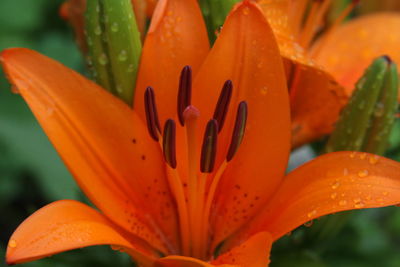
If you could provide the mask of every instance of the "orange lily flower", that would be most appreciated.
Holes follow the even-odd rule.
[[[229,15],[222,31],[213,48],[208,52],[207,34],[196,0],[161,0],[157,6],[144,47],[136,94],[144,94],[144,98],[137,96],[134,110],[130,109],[126,104],[79,74],[48,58],[28,49],[9,49],[2,52],[1,60],[8,78],[25,99],[82,189],[99,211],[73,200],[62,200],[50,204],[37,211],[19,226],[10,239],[6,255],[6,263],[13,264],[35,260],[64,251],[94,245],[108,244],[127,253],[142,266],[241,266],[255,267],[268,265],[271,242],[303,223],[326,214],[345,210],[388,206],[400,202],[400,164],[385,158],[363,153],[343,152],[327,154],[314,160],[285,176],[285,170],[290,150],[290,130],[289,101],[282,61],[272,31],[257,4],[247,0],[238,4]],[[217,259],[213,257],[218,246],[223,252]],[[166,122],[162,134],[159,128],[159,121]],[[217,90],[223,86],[221,96]],[[192,89],[191,72],[194,76]]]
[[[390,56],[395,62],[400,62],[400,36],[397,32],[400,26],[400,15],[392,13],[381,13],[362,17],[341,25],[342,22],[359,1],[353,1],[338,18],[336,22],[321,35],[317,36],[318,31],[324,26],[323,20],[333,0],[316,1],[312,0],[258,0],[276,36],[285,65],[288,79],[292,111],[293,146],[296,147],[314,140],[331,132],[341,110],[346,103],[354,88],[356,82],[373,59],[386,54]]]

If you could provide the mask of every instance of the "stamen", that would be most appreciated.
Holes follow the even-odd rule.
[[[144,99],[145,105],[145,109],[147,126],[150,136],[156,141],[160,140],[159,139],[159,135],[161,131],[156,104],[154,91],[152,87],[147,87],[145,91]]]
[[[243,101],[241,102],[240,102],[238,107],[236,119],[230,145],[229,148],[226,159],[228,163],[233,158],[239,147],[243,139],[245,131],[247,118],[248,109],[247,108],[247,102]]]
[[[177,165],[176,156],[176,128],[175,121],[171,119],[168,119],[165,124],[164,128],[163,137],[163,151],[165,160],[171,168],[175,169]]]
[[[200,165],[201,172],[206,173],[210,173],[213,171],[215,163],[217,143],[218,131],[218,124],[217,120],[213,119],[208,122],[205,132],[202,147]]]
[[[226,117],[230,102],[230,101],[232,94],[232,89],[233,85],[231,80],[227,80],[224,85],[221,91],[216,107],[213,117],[218,123],[218,133],[222,130]]]
[[[185,66],[181,72],[178,95],[177,110],[179,121],[182,126],[184,125],[184,118],[183,114],[185,110],[191,103],[192,78],[192,71],[190,66]]]
[[[332,0],[314,0],[313,4],[312,5],[310,13],[306,21],[306,22],[301,39],[300,43],[304,48],[308,48],[310,44],[314,38],[316,33],[318,29],[321,25],[323,18],[326,14],[330,5],[331,5]]]

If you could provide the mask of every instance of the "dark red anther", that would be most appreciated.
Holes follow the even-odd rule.
[[[219,128],[218,131],[219,132],[222,130],[226,117],[230,102],[232,94],[232,91],[233,85],[231,80],[227,80],[224,84],[224,85],[222,89],[215,109],[213,117],[218,123]]]
[[[180,124],[183,126],[184,124],[183,112],[191,103],[192,80],[192,71],[190,66],[186,66],[182,69],[180,78],[178,95],[177,108],[178,116]]]
[[[147,125],[148,130],[151,136],[155,141],[159,141],[159,134],[161,131],[158,115],[155,99],[155,96],[154,91],[152,87],[147,87],[145,91],[144,99],[145,105],[145,109]]]
[[[203,140],[202,149],[201,153],[200,168],[201,172],[206,173],[211,173],[214,169],[217,147],[218,128],[218,124],[217,120],[213,119],[208,122],[205,132]]]
[[[233,158],[239,147],[243,139],[245,131],[248,112],[247,103],[243,101],[239,103],[239,104],[237,112],[236,119],[232,135],[231,141],[227,155],[227,159],[228,163]]]
[[[174,169],[177,167],[176,154],[176,125],[174,120],[170,119],[168,119],[165,124],[163,134],[163,150],[164,158],[167,163],[170,167]]]

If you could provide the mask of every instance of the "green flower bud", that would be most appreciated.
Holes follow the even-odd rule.
[[[349,102],[342,112],[334,130],[330,137],[326,147],[327,152],[348,150],[355,151],[363,151],[378,154],[383,154],[386,148],[390,132],[394,123],[395,114],[397,110],[397,99],[398,81],[396,64],[391,61],[388,57],[384,56],[375,60],[367,70],[364,75],[358,82],[355,90]]]
[[[239,0],[204,0],[200,2],[202,10],[206,23],[210,40],[212,44],[215,40],[219,29],[223,24],[227,15],[235,3],[239,2]]]
[[[88,48],[88,64],[92,72],[93,77],[96,82],[103,87],[126,102],[127,104],[131,105],[133,101],[138,66],[141,53],[141,47],[140,34],[137,27],[134,13],[130,0],[88,0],[86,14],[86,33]]]

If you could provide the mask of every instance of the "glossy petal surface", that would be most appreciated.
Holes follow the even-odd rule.
[[[177,107],[177,98],[179,77],[182,69],[185,65],[190,65],[195,74],[204,59],[209,49],[208,37],[199,6],[196,0],[161,0],[157,5],[145,42],[143,49],[136,88],[134,108],[144,120],[145,119],[143,98],[145,89],[149,86],[154,87],[160,118],[162,124],[167,118],[175,118]]]
[[[306,143],[311,142],[331,132],[337,120],[342,109],[347,102],[348,98],[345,93],[343,88],[336,82],[332,76],[315,66],[310,66],[298,64],[294,67],[292,75],[292,80],[290,92],[292,124],[292,149],[300,146]],[[288,64],[293,64],[287,61]]]
[[[136,234],[161,250],[166,250],[165,245],[152,226],[158,225],[164,232],[171,243],[176,245],[176,211],[165,179],[164,165],[158,144],[151,139],[139,118],[126,104],[85,78],[56,62],[31,50],[23,49],[11,49],[3,52],[1,56],[5,70],[11,82],[19,91],[26,101],[79,184],[85,193],[98,208],[112,220],[127,230]]]
[[[45,257],[64,251],[95,245],[114,245],[126,250],[135,250],[135,246],[121,235],[105,217],[93,209],[79,202],[71,200],[62,200],[50,204],[37,211],[20,225],[11,237],[8,246],[6,258],[8,264],[13,264],[26,262]],[[134,254],[141,255],[138,251]]]
[[[389,55],[396,63],[400,64],[400,35],[399,31],[400,25],[400,15],[393,13],[381,13],[377,14],[369,15],[351,21],[336,29],[331,33],[321,38],[314,48],[314,54],[315,60],[337,79],[340,83],[346,87],[348,95],[352,92],[355,84],[369,64],[376,58],[383,55]]]
[[[231,264],[235,266],[246,267],[267,267],[270,261],[269,259],[272,242],[272,239],[270,234],[266,232],[261,232],[256,234],[250,238],[242,244],[225,253],[220,256],[214,261],[212,263],[216,265],[227,264]]]
[[[244,1],[236,6],[227,19],[220,35],[195,80],[193,96],[194,105],[201,111],[201,130],[212,115],[222,86],[226,80],[231,79],[233,83],[233,92],[231,106],[224,128],[221,132],[219,139],[218,154],[217,162],[219,163],[225,158],[228,145],[231,139],[233,122],[239,101],[247,101],[248,107],[248,117],[246,130],[243,142],[233,160],[229,163],[221,182],[218,196],[215,200],[216,207],[214,220],[211,224],[215,229],[217,243],[234,231],[257,211],[275,189],[283,176],[289,151],[290,131],[288,97],[281,57],[272,32],[260,9],[252,1]]]
[[[375,155],[358,152],[336,152],[324,155],[298,168],[288,175],[272,200],[258,218],[258,222],[249,226],[250,232],[257,232],[261,230],[269,230],[275,240],[306,222],[327,214],[348,210],[366,208],[382,207],[396,204],[400,202],[400,163]]]

